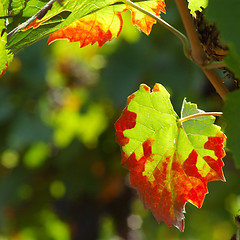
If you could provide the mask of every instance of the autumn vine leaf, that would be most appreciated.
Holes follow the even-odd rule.
[[[123,24],[122,13],[128,10],[132,11],[132,23],[142,30],[145,34],[149,35],[151,31],[153,25],[157,21],[150,17],[130,6],[126,4],[118,4],[109,6],[94,12],[82,18],[81,18],[51,34],[48,40],[48,44],[56,40],[61,39],[67,39],[71,42],[80,42],[80,47],[83,47],[89,44],[93,44],[97,42],[99,46],[102,46],[105,42],[118,37],[122,29]],[[165,12],[165,5],[164,0],[155,0],[153,1],[148,1],[138,2],[138,5],[142,7],[155,15],[159,16],[160,12]]]
[[[151,92],[148,86],[142,84],[139,90],[128,97],[127,105],[118,121],[115,124],[117,140],[121,147],[122,153],[122,165],[128,168],[130,172],[130,181],[132,186],[136,188],[146,208],[151,210],[158,222],[164,221],[169,226],[176,226],[180,231],[184,231],[184,221],[185,203],[190,202],[201,209],[205,196],[208,192],[207,187],[207,182],[215,180],[225,180],[222,170],[223,164],[222,159],[225,155],[223,148],[223,143],[226,138],[218,126],[214,125],[215,117],[197,109],[197,105],[184,100],[180,119],[174,111],[169,98],[169,94],[162,85],[156,84]]]
[[[55,0],[39,0],[17,1],[6,1],[0,2],[0,52],[3,57],[0,61],[0,76],[6,71],[7,67],[13,56],[32,44],[45,37],[50,36],[48,40],[48,44],[59,39],[67,39],[71,42],[79,42],[81,47],[98,42],[98,46],[102,46],[105,42],[118,37],[122,29],[123,23],[122,15],[125,11],[130,10],[132,14],[132,23],[148,35],[150,34],[152,27],[156,20],[133,7],[119,0],[74,0],[76,1],[66,0],[57,1]],[[164,0],[147,0],[135,2],[141,7],[154,16],[159,16],[161,12],[165,12],[165,4]],[[6,26],[6,18],[10,19],[14,16],[14,21],[10,20]],[[13,10],[10,12],[6,11],[9,7]]]

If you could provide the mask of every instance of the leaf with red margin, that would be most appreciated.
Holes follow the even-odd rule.
[[[13,57],[13,56],[8,49],[6,49],[7,38],[6,27],[6,21],[3,17],[3,19],[0,19],[0,78],[6,72],[8,65],[12,59]],[[0,16],[5,16],[7,15],[8,3],[9,5],[8,1],[4,1],[0,2]]]
[[[58,4],[57,1],[43,11],[42,14],[23,29],[19,30],[9,37],[7,48],[15,54],[21,51],[28,46],[37,41],[49,35],[48,44],[58,39],[69,39],[70,42],[79,41],[81,46],[84,46],[98,42],[99,46],[103,45],[107,41],[117,37],[121,31],[123,23],[122,17],[122,13],[128,10],[132,11],[132,23],[141,29],[147,34],[150,33],[152,26],[155,22],[155,20],[136,10],[127,5],[120,3],[122,1],[116,0],[62,0],[62,5]],[[25,7],[18,16],[20,21],[24,18],[28,18],[37,13],[39,9],[43,9],[46,4],[46,0],[28,0]],[[161,11],[165,13],[165,5],[164,0],[147,0],[145,1],[138,1],[137,4],[155,14],[159,15]],[[15,27],[13,22],[9,29]]]
[[[199,208],[202,206],[205,196],[208,192],[207,187],[207,182],[215,180],[225,180],[222,170],[223,164],[222,159],[225,155],[223,148],[223,143],[227,137],[220,131],[220,127],[214,125],[215,117],[211,116],[207,116],[197,117],[181,123],[169,100],[170,95],[162,85],[156,84],[151,92],[148,86],[142,84],[137,92],[128,97],[127,105],[118,121],[115,124],[117,140],[121,147],[122,155],[122,165],[129,169],[131,185],[136,188],[146,208],[151,210],[158,222],[164,221],[169,226],[176,226],[180,231],[184,231],[184,223],[185,203],[190,202]],[[197,109],[197,105],[191,103],[184,100],[180,118],[203,112],[202,110]]]
[[[7,34],[4,32],[2,36],[0,36],[0,78],[5,73],[7,69],[9,64],[11,61],[13,57],[13,56],[8,49],[6,49],[7,38]],[[0,28],[0,33],[1,31],[1,26]]]
[[[84,17],[66,26],[51,34],[48,40],[48,44],[49,44],[56,40],[61,39],[67,39],[71,42],[80,42],[80,47],[83,47],[89,44],[93,44],[98,41],[99,46],[102,46],[105,42],[118,37],[122,29],[123,21],[121,14],[129,9],[132,13],[132,23],[141,29],[145,34],[149,35],[151,31],[153,24],[156,23],[156,20],[125,4],[120,4],[106,7]],[[151,1],[138,2],[139,5],[149,11],[159,16],[160,12],[165,12],[165,5],[164,0],[157,0]]]

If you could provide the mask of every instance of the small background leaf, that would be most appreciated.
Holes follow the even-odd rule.
[[[232,0],[227,1],[223,0],[211,0],[206,10],[206,15],[210,21],[215,22],[217,27],[220,32],[220,35],[225,42],[230,45],[230,50],[228,55],[224,59],[225,64],[227,65],[230,70],[234,72],[236,77],[240,79],[240,68],[235,66],[240,66],[240,29],[238,26],[239,21],[239,17],[240,1]],[[232,23],[237,23],[234,27]]]
[[[233,155],[235,162],[236,167],[240,169],[240,153],[239,140],[240,126],[239,122],[240,116],[240,110],[239,112],[240,106],[240,90],[237,90],[227,95],[227,99],[224,105],[223,112],[223,116],[227,124],[226,129],[226,133],[228,137],[227,146],[229,148]]]
[[[190,13],[194,16],[196,16],[195,11],[202,11],[202,8],[206,8],[208,4],[208,0],[188,0],[188,8],[190,9]]]

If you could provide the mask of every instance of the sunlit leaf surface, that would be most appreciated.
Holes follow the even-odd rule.
[[[223,148],[223,143],[226,138],[218,126],[214,125],[214,116],[204,116],[195,118],[184,122],[180,122],[177,115],[174,111],[169,98],[169,94],[162,85],[156,84],[151,92],[148,86],[142,84],[137,92],[128,97],[128,103],[121,116],[115,125],[117,136],[117,140],[121,147],[122,153],[122,164],[129,169],[131,185],[136,188],[146,208],[150,209],[158,222],[164,221],[169,226],[174,226],[183,232],[184,228],[184,221],[185,203],[190,202],[199,208],[202,206],[205,196],[208,192],[207,187],[207,182],[215,180],[225,180],[222,170],[223,163],[222,159],[225,155]],[[196,105],[184,100],[181,115],[182,118],[198,113],[204,112],[199,110]]]

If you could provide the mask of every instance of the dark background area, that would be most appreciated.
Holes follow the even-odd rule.
[[[125,16],[125,26],[119,38],[108,43],[100,48],[96,45],[80,49],[78,43],[69,43],[65,41],[58,41],[47,47],[45,39],[35,44],[16,56],[0,83],[0,128],[1,132],[0,145],[0,239],[21,240],[118,240],[122,239],[137,240],[163,239],[172,240],[180,239],[191,240],[196,239],[229,240],[235,231],[233,216],[240,207],[239,170],[235,169],[230,153],[224,159],[225,164],[224,171],[227,182],[212,182],[207,185],[210,193],[206,196],[203,206],[200,210],[188,203],[186,207],[185,233],[180,233],[177,229],[167,227],[164,223],[158,224],[150,212],[145,210],[136,193],[129,185],[128,171],[120,166],[121,158],[120,149],[115,140],[114,124],[119,117],[126,104],[126,97],[138,89],[140,83],[145,83],[151,87],[157,82],[163,84],[171,94],[171,99],[175,110],[179,114],[184,97],[206,111],[222,111],[222,101],[208,81],[197,67],[184,57],[181,42],[172,34],[159,25],[155,25],[149,38],[126,22],[130,20],[128,12]],[[173,1],[167,1],[167,14],[162,17],[176,27],[183,31],[180,19]],[[224,122],[219,118],[218,122],[224,129]]]

